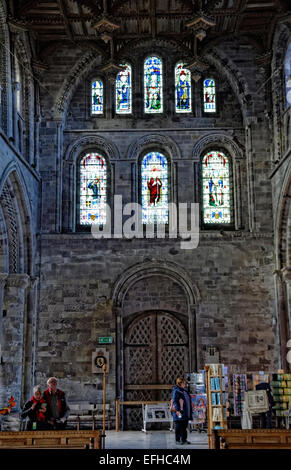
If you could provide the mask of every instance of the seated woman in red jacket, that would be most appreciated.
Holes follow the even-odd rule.
[[[23,419],[27,418],[27,423],[26,430],[39,430],[50,429],[51,427],[47,421],[46,418],[47,407],[47,403],[42,396],[42,392],[41,387],[38,385],[33,388],[33,395],[29,401],[27,401],[25,405],[21,414],[21,418]]]

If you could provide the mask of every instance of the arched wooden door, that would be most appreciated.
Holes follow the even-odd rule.
[[[169,400],[171,395],[171,388],[178,376],[183,375],[189,370],[189,349],[188,334],[182,323],[173,315],[166,312],[152,311],[140,315],[129,324],[124,336],[124,400],[129,401],[142,401]],[[132,407],[126,406],[124,414],[125,426],[132,429],[141,427],[142,423],[141,407]]]

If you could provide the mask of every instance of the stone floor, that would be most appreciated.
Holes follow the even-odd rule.
[[[208,439],[206,433],[200,433],[196,431],[188,432],[188,440],[192,443],[183,446],[175,444],[175,436],[173,431],[171,432],[166,430],[154,431],[147,431],[147,433],[140,431],[121,431],[117,432],[113,430],[106,430],[105,445],[105,449],[186,449],[208,449]]]

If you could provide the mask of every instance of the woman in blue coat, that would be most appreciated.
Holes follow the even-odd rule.
[[[190,443],[187,439],[187,431],[188,421],[191,419],[192,415],[191,399],[189,394],[186,388],[187,385],[184,379],[179,377],[176,381],[176,386],[173,387],[172,396],[172,400],[175,411],[172,411],[173,418],[175,426],[175,433],[176,443],[181,445]]]

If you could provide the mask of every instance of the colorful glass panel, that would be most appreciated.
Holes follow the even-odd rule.
[[[212,151],[203,156],[202,167],[203,204],[203,219],[205,224],[227,224],[231,223],[231,209],[230,205],[231,201],[230,194],[230,172],[228,159],[222,152],[216,151]]]
[[[118,73],[116,81],[116,113],[121,114],[128,114],[132,112],[132,87],[131,66],[127,64],[125,65],[120,65],[125,69]]]
[[[176,100],[176,112],[180,113],[191,112],[191,72],[184,67],[182,63],[178,63],[175,68],[175,78]]]
[[[291,104],[291,43],[290,43],[287,50],[285,60],[285,74],[286,92],[286,101],[287,109]]]
[[[91,114],[103,114],[103,84],[101,80],[95,80],[92,82],[91,89]]]
[[[152,223],[164,224],[168,224],[168,196],[169,192],[168,181],[168,163],[165,156],[157,152],[150,152],[142,158],[141,167],[141,192],[142,214],[142,222],[145,224],[154,224]]]
[[[93,153],[88,153],[80,160],[80,217],[79,219],[80,225],[90,225],[94,224],[101,225],[106,223],[106,207],[105,205],[107,201],[107,167],[105,158],[100,154],[91,152]]]
[[[144,109],[145,113],[159,113],[163,112],[163,96],[162,83],[163,79],[162,72],[162,61],[157,57],[150,57],[145,60],[144,67]]]
[[[208,78],[204,80],[203,85],[203,94],[204,108],[204,112],[216,112],[216,95],[215,82],[212,78]]]

